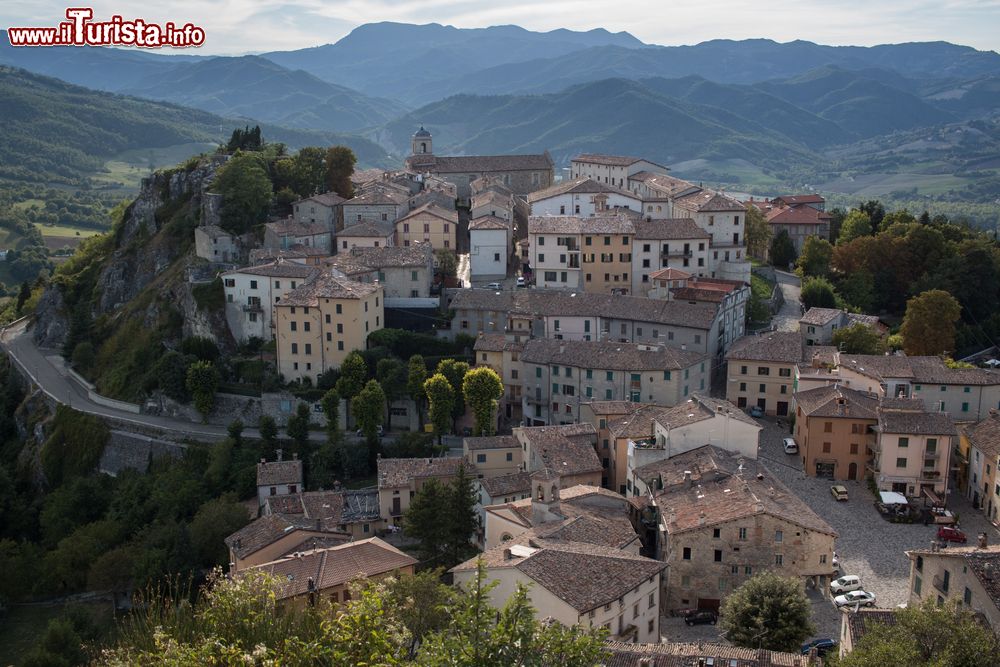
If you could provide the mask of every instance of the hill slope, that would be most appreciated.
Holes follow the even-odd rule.
[[[245,123],[190,108],[91,90],[21,70],[0,66],[0,118],[4,118],[4,130],[0,135],[0,178],[31,183],[58,183],[81,184],[102,169],[105,162],[121,152],[201,142],[216,143],[226,138],[234,127]],[[266,139],[288,143],[290,148],[341,143],[351,146],[363,166],[385,166],[392,163],[383,149],[361,137],[262,125]]]
[[[168,101],[232,117],[247,117],[292,127],[337,131],[355,131],[362,128],[379,125],[405,112],[405,108],[394,102],[372,98],[353,90],[323,81],[301,70],[292,71],[260,57],[247,56],[232,58],[213,58],[180,65],[148,75],[122,92],[146,98]]]

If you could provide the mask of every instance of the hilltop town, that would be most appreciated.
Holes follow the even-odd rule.
[[[401,170],[354,170],[343,192],[323,191],[289,201],[283,215],[237,229],[217,177],[242,158],[240,152],[210,154],[170,174],[151,177],[120,223],[114,248],[87,247],[37,298],[34,313],[5,327],[1,340],[25,395],[47,406],[69,452],[76,418],[102,438],[85,465],[110,475],[156,474],[160,459],[198,460],[188,472],[209,470],[233,509],[204,542],[205,554],[225,554],[225,573],[234,580],[264,572],[276,578],[278,603],[290,608],[356,602],[359,585],[441,567],[448,582],[467,587],[481,577],[497,583],[488,596],[500,608],[522,583],[536,615],[571,628],[603,629],[604,665],[822,665],[826,656],[848,655],[876,625],[894,625],[902,607],[952,600],[1000,632],[1000,475],[1000,376],[995,346],[964,362],[954,361],[954,322],[940,309],[917,329],[918,307],[907,306],[904,321],[863,312],[840,294],[816,297],[821,274],[808,265],[840,239],[854,222],[832,214],[817,193],[793,193],[763,199],[707,188],[642,157],[580,153],[561,174],[550,155],[437,156],[431,128],[418,127]],[[807,602],[809,633],[778,650],[762,638],[753,648],[724,633],[728,597],[768,572],[791,580]],[[951,347],[929,347],[941,322],[951,327]],[[183,239],[182,252],[161,245],[168,236]],[[116,601],[134,581],[109,586]]]

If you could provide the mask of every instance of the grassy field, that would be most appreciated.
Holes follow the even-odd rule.
[[[52,226],[36,223],[36,226],[44,237],[73,237],[86,238],[103,233],[98,230],[79,228],[67,226],[54,225]]]
[[[172,167],[196,155],[214,150],[217,145],[205,143],[188,143],[160,148],[138,149],[123,152],[105,163],[105,172],[94,173],[92,180],[98,185],[137,189],[142,178],[148,176],[152,170],[164,167]]]
[[[29,199],[23,201],[17,202],[12,205],[12,208],[19,210],[26,210],[35,204],[39,207],[44,207],[44,200],[38,199]]]

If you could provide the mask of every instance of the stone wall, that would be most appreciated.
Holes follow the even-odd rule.
[[[153,459],[163,456],[169,456],[179,458],[183,455],[186,445],[144,435],[118,430],[112,430],[107,444],[98,465],[98,471],[115,475],[127,469],[133,469],[143,472],[147,471],[150,463]]]

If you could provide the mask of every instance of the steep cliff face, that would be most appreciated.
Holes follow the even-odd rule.
[[[219,205],[218,196],[206,196],[206,191],[226,156],[210,156],[192,162],[182,168],[158,172],[143,180],[139,195],[127,208],[120,224],[115,229],[112,250],[99,267],[88,297],[92,304],[92,315],[95,320],[102,316],[117,317],[122,309],[153,286],[159,299],[144,299],[144,324],[151,325],[160,314],[158,302],[165,301],[174,305],[184,316],[184,335],[225,336],[224,320],[221,330],[213,314],[199,313],[185,278],[186,265],[193,259],[193,230],[201,218],[204,203],[212,216],[216,218]],[[36,310],[33,336],[38,346],[57,349],[62,346],[69,332],[72,303],[68,304],[64,287],[54,280],[43,296]]]

